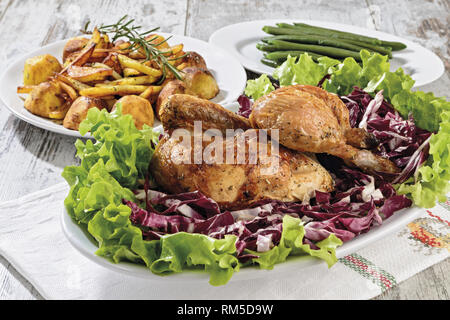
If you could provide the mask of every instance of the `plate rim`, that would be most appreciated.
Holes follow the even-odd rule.
[[[445,72],[445,68],[444,63],[440,57],[435,53],[416,42],[399,36],[382,31],[338,22],[307,19],[297,19],[282,18],[278,19],[262,19],[245,21],[227,25],[214,31],[210,36],[208,40],[211,43],[217,45],[215,39],[219,37],[219,35],[227,30],[241,25],[262,24],[288,23],[301,22],[314,25],[329,24],[342,27],[350,27],[361,30],[361,34],[365,30],[379,34],[379,37],[385,37],[389,40],[394,41],[401,41],[407,44],[408,48],[415,47],[425,51],[433,56],[439,63],[439,75],[432,80],[423,81],[418,83],[416,81],[413,87],[420,87],[431,83],[438,80]],[[268,73],[265,71],[261,71],[260,67],[265,68],[271,68],[259,62],[254,62],[256,66],[248,65],[242,59],[243,56],[234,48],[228,48],[222,47],[223,49],[228,50],[230,54],[234,55],[246,69],[258,74]],[[241,37],[239,41],[244,40]]]
[[[6,101],[6,96],[1,93],[5,92],[0,88],[0,101],[12,115],[34,126],[44,130],[63,135],[81,138],[92,138],[92,136],[88,133],[83,136],[80,134],[78,130],[71,130],[66,128],[61,125],[57,127],[51,126],[48,122],[50,119],[43,118],[36,115],[23,113],[18,112],[14,107],[9,105]],[[160,34],[165,37],[172,36],[182,39],[189,39],[189,41],[198,42],[212,49],[211,52],[219,52],[232,61],[236,68],[240,71],[234,75],[235,80],[241,81],[239,94],[236,85],[236,91],[237,92],[218,103],[225,104],[234,101],[242,94],[245,88],[247,79],[246,73],[244,68],[240,61],[226,50],[214,44],[207,41],[184,35],[172,33],[160,32]],[[54,47],[55,46],[61,46],[73,37],[70,37],[66,39],[57,40],[40,47],[38,47],[31,51],[23,54],[18,57],[7,62],[5,69],[0,75],[0,84],[8,83],[8,76],[12,71],[10,70],[17,66],[18,63],[23,62],[28,58],[37,54],[38,51],[45,51],[45,49]],[[35,116],[47,121],[45,122],[38,119],[34,119]]]

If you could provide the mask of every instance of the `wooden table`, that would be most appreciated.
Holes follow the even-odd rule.
[[[375,29],[398,35],[417,42],[437,53],[445,61],[446,73],[439,80],[419,89],[426,91],[434,91],[437,96],[448,95],[450,61],[449,32],[449,0],[424,1],[420,0],[365,0],[326,1],[306,0],[263,1],[251,0],[233,1],[211,0],[167,0],[163,1],[147,0],[94,1],[82,0],[63,1],[51,0],[38,1],[0,0],[0,66],[5,67],[11,59],[51,42],[77,35],[86,22],[90,20],[92,25],[116,21],[125,14],[136,18],[137,22],[145,27],[160,26],[161,31],[186,35],[205,40],[217,29],[227,25],[248,20],[284,18],[312,19],[331,21]],[[75,157],[74,138],[51,133],[32,126],[11,115],[4,106],[0,104],[0,201],[10,200],[50,186],[62,181],[60,174],[64,166],[77,163]],[[450,285],[450,261],[444,261],[418,274],[375,299],[449,299]],[[0,256],[0,299],[43,299],[39,294],[4,258]],[[249,77],[255,76],[249,72]]]

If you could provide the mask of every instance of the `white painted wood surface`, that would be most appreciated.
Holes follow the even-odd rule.
[[[51,42],[77,35],[80,28],[89,20],[94,24],[105,22],[113,22],[125,14],[135,17],[137,22],[145,27],[160,26],[162,31],[183,34],[205,40],[217,29],[233,23],[258,19],[292,18],[324,20],[371,28],[395,34],[418,42],[437,53],[445,61],[446,73],[440,79],[419,89],[448,97],[450,61],[449,32],[448,26],[450,2],[446,0],[423,1],[419,0],[406,1],[370,0],[363,1],[353,0],[334,1],[298,0],[235,0],[231,1],[209,0],[167,0],[163,1],[145,0],[92,1],[84,0],[59,1],[55,0],[0,0],[0,67],[4,67],[17,56]],[[73,144],[76,139],[43,131],[15,118],[0,103],[0,201],[10,200],[63,181],[60,175],[64,166],[77,163]],[[450,261],[444,261],[405,281],[375,299],[449,299],[450,281]],[[41,299],[39,293],[0,255],[0,299]],[[249,72],[248,77],[255,76]]]

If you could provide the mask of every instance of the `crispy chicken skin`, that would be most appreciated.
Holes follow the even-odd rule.
[[[270,140],[266,143],[252,137],[252,130],[257,136],[258,130],[250,129],[237,134],[229,140],[223,141],[223,159],[226,159],[226,150],[234,150],[232,163],[227,162],[219,163],[205,159],[199,164],[194,164],[194,151],[193,144],[182,143],[178,137],[166,135],[157,146],[150,165],[150,170],[158,185],[168,192],[173,193],[178,193],[198,190],[207,196],[215,200],[222,208],[231,210],[245,208],[260,200],[267,199],[275,199],[285,201],[307,201],[314,196],[315,190],[330,192],[333,188],[333,181],[328,172],[316,161],[304,154],[280,147],[278,155],[272,154]],[[268,151],[266,155],[258,157],[253,163],[250,159],[251,155],[250,150],[256,150],[263,142]],[[238,150],[245,150],[244,160],[238,164]],[[210,143],[204,142],[202,148],[202,155]],[[189,159],[189,163],[182,163]]]
[[[279,129],[279,140],[282,145],[293,150],[317,153],[327,153],[342,158],[347,162],[369,172],[381,172],[394,173],[400,170],[390,161],[362,148],[373,148],[376,144],[376,140],[368,133],[362,129],[350,127],[348,110],[339,97],[320,88],[307,85],[294,85],[284,87],[276,90],[267,95],[262,97],[255,102],[249,119],[253,127],[263,129]]]
[[[285,201],[307,201],[314,196],[315,189],[326,193],[333,190],[333,181],[329,173],[311,156],[279,146],[278,153],[273,153],[270,138],[266,141],[258,139],[260,130],[251,129],[247,119],[237,115],[212,102],[187,95],[172,95],[161,108],[160,115],[166,134],[160,141],[152,158],[150,169],[151,173],[158,185],[168,192],[177,193],[197,190],[217,201],[223,209],[239,209],[249,207],[252,203],[264,199],[275,199]],[[193,135],[179,137],[174,130],[180,128],[191,135],[194,121],[202,121],[203,130],[216,129],[223,133],[228,129],[234,129],[238,132],[229,139],[222,138],[222,161],[215,161],[217,155],[213,151],[210,158],[204,156],[208,147],[215,142],[214,138],[204,140],[201,147],[202,161],[194,161]],[[251,151],[262,149],[268,150],[256,155]]]
[[[245,118],[234,113],[213,102],[185,94],[174,94],[169,97],[159,111],[159,116],[165,130],[170,131],[177,128],[193,129],[194,121],[202,121],[202,127],[204,130],[211,129],[217,129],[225,133],[226,129],[241,129],[245,130],[251,128],[250,122]]]

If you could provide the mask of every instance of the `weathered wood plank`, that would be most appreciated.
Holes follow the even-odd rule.
[[[313,0],[306,0],[302,1],[294,0],[285,1],[269,0],[264,1],[254,0],[243,1],[237,0],[228,1],[212,0],[190,0],[188,6],[189,10],[186,28],[186,34],[200,39],[207,40],[214,31],[228,25],[240,22],[255,20],[285,18],[296,19],[323,20],[350,24],[358,26],[366,26],[368,20],[372,20],[365,1],[355,1],[351,0],[337,1],[323,1],[319,3]],[[351,8],[351,10],[344,10],[341,8]]]

